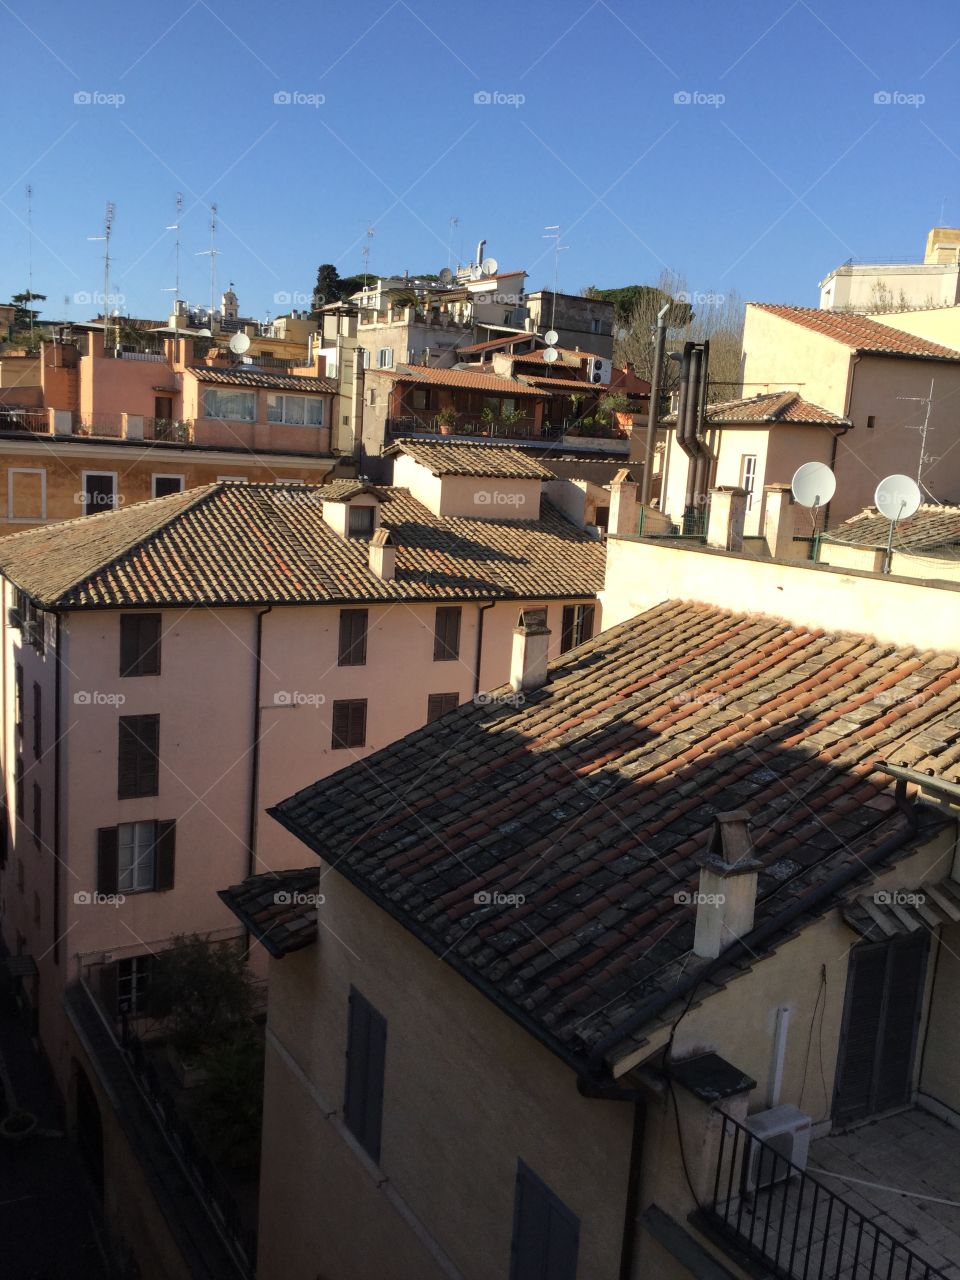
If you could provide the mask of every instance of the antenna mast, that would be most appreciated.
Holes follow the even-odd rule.
[[[554,240],[554,285],[552,297],[551,322],[551,328],[555,329],[556,303],[559,274],[559,254],[570,247],[560,244],[561,232],[559,223],[545,227],[543,238]]]
[[[26,188],[28,243],[28,306],[30,341],[30,349],[33,350],[33,338],[34,316],[32,305],[33,295],[32,285],[33,281],[32,267],[33,249],[32,208],[32,185],[28,184]]]
[[[917,470],[916,481],[918,487],[925,490],[931,497],[935,495],[922,483],[923,464],[938,461],[940,456],[931,455],[926,452],[927,440],[930,429],[930,419],[934,393],[935,380],[932,376],[929,393],[926,397],[912,396],[899,396],[898,399],[912,401],[927,405],[923,424],[906,424],[908,429],[920,431],[920,447]]]
[[[364,284],[367,285],[367,276],[369,272],[369,261],[370,257],[372,240],[375,234],[375,229],[372,225],[367,227],[366,234],[366,241],[361,250],[364,266]]]
[[[211,327],[215,311],[216,289],[216,257],[220,252],[216,247],[217,218],[218,208],[217,204],[210,204],[210,249],[198,252],[195,256],[210,256],[210,317]]]

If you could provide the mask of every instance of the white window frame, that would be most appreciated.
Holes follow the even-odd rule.
[[[752,454],[741,454],[741,472],[740,485],[747,493],[747,499],[746,508],[747,512],[752,511],[758,467],[758,455]]]
[[[46,468],[10,467],[8,471],[8,487],[7,518],[9,523],[34,523],[37,519],[46,520],[47,516],[46,499]],[[14,487],[13,478],[14,474],[27,474],[34,475],[39,474],[41,478],[41,513],[40,517],[14,516]]]
[[[257,391],[236,387],[222,387],[215,385],[204,384],[201,389],[201,400],[202,416],[213,421],[252,423],[257,422]],[[252,401],[253,417],[231,417],[218,413],[209,413],[207,407],[207,394],[224,396],[231,395],[250,397]]]
[[[127,957],[117,962],[117,992],[118,1008],[123,1006],[126,999],[126,1010],[129,1015],[136,1016],[144,1011],[138,1007],[138,995],[140,1004],[149,998],[150,970],[150,955]],[[124,976],[121,972],[120,965],[130,965],[130,976]]]
[[[291,394],[279,392],[269,392],[267,398],[267,422],[272,425],[290,425],[321,428],[325,425],[325,403],[322,396],[307,393]],[[320,406],[319,422],[289,421],[285,418],[287,400],[296,400],[304,402],[308,400],[315,401]],[[271,417],[271,401],[282,400],[280,420]]]
[[[247,476],[227,475],[218,475],[216,478],[218,482],[226,482],[249,483],[249,479]]]
[[[152,891],[155,887],[157,823],[154,819],[121,823],[117,826],[118,860],[118,892],[125,894]],[[126,868],[123,863],[125,847],[132,853],[132,861]],[[129,837],[125,842],[125,832]],[[129,877],[129,881],[125,881],[125,875]]]
[[[596,335],[601,334],[601,321],[597,318],[591,319],[591,332]]]
[[[394,369],[394,352],[392,347],[384,347],[377,350],[377,369]],[[384,356],[390,357],[385,362]]]
[[[180,480],[180,492],[184,491],[186,487],[185,482],[185,475],[181,473],[154,473],[151,478],[151,497],[157,498],[156,485],[157,480]]]
[[[113,504],[109,507],[104,507],[103,510],[119,511],[119,490],[118,475],[117,471],[95,470],[81,470],[81,491],[83,510],[84,515],[89,514],[86,503],[87,483],[88,477],[111,477],[113,485]]]

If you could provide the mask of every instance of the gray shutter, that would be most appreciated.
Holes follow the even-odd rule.
[[[927,946],[926,933],[892,944],[888,948],[889,953],[883,1023],[878,1043],[874,1103],[873,1110],[881,1111],[909,1102],[911,1095],[915,1041],[921,1008]]]
[[[120,717],[118,745],[118,799],[157,795],[158,791],[158,769],[159,715],[142,715],[136,716]]]
[[[112,827],[98,829],[97,876],[97,891],[104,894],[115,894],[118,890],[118,828]]]
[[[349,1004],[346,1081],[344,1111],[346,1125],[373,1159],[379,1160],[381,1139],[386,1029],[386,1021],[360,993],[351,987]]]
[[[154,853],[154,888],[158,891],[171,890],[174,886],[176,824],[175,820],[158,821]]]
[[[579,1245],[579,1220],[522,1161],[518,1161],[515,1197],[510,1280],[575,1280]]]

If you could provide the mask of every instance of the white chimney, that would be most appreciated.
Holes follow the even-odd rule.
[[[546,683],[550,629],[541,621],[525,621],[525,615],[521,612],[519,625],[513,630],[513,643],[511,659],[510,684],[515,692],[530,692],[542,687]]]
[[[764,486],[764,509],[763,534],[770,556],[775,559],[791,559],[792,555],[796,511],[790,485],[773,484]]]
[[[369,546],[369,569],[386,582],[396,579],[396,548],[389,530],[382,527],[374,532],[370,539]]]
[[[707,546],[734,552],[742,552],[746,509],[748,495],[745,489],[733,486],[721,486],[710,490],[710,504],[707,533]]]
[[[715,958],[735,940],[748,934],[753,929],[756,901],[758,872],[762,864],[755,858],[747,810],[737,810],[716,814],[710,850],[702,860],[697,902],[694,953],[704,958]]]
[[[610,485],[611,498],[608,523],[608,533],[614,536],[639,534],[639,509],[638,500],[639,486],[630,471],[625,468],[617,472]]]

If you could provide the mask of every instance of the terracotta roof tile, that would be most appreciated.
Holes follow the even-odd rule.
[[[868,354],[960,361],[960,352],[859,315],[812,308],[752,302],[749,306],[793,323],[829,338],[857,352]]]
[[[518,707],[495,697],[486,706],[469,705],[284,800],[270,812],[325,860],[556,1050],[581,1059],[650,997],[666,999],[679,974],[703,964],[692,954],[699,855],[707,849],[718,811],[747,809],[759,861],[758,925],[792,902],[802,911],[810,888],[857,859],[902,825],[881,760],[913,759],[912,768],[960,778],[960,657],[898,649],[860,634],[830,635],[771,618],[673,600],[607,631],[550,666],[550,682]],[[740,959],[710,975],[704,994],[745,967]]]
[[[521,342],[540,341],[539,335],[527,333],[518,333],[465,346],[461,346],[456,349],[458,354],[471,354],[494,350],[499,347],[516,345]]]
[[[504,478],[553,479],[553,473],[526,452],[509,446],[493,443],[465,443],[441,440],[435,441],[403,438],[398,440],[385,452],[386,457],[404,453],[436,476],[464,476]]]
[[[128,606],[295,604],[355,601],[580,598],[594,596],[603,584],[604,550],[544,500],[536,521],[438,518],[403,489],[385,488],[380,521],[392,533],[397,547],[396,580],[385,581],[369,569],[367,541],[341,538],[322,518],[325,486],[219,482],[129,507],[30,530],[0,540],[0,571],[44,607],[71,609]]]
[[[921,505],[913,516],[898,522],[894,534],[893,548],[917,552],[960,546],[960,506]],[[826,541],[875,548],[886,548],[890,522],[873,508],[867,508],[863,512],[822,535]]]
[[[782,391],[761,394],[751,397],[714,403],[707,406],[707,420],[717,425],[755,424],[820,425],[850,426],[849,420],[841,417],[822,407],[804,399],[796,391]],[[676,413],[664,416],[662,422],[676,422]]]
[[[218,896],[238,918],[246,929],[277,959],[316,941],[320,871],[318,867],[264,873],[250,877],[239,884],[218,892]]]
[[[479,390],[506,397],[517,395],[540,396],[541,392],[521,382],[491,374],[476,373],[469,370],[444,369],[422,366],[399,365],[396,370],[366,370],[367,374],[374,373],[392,377],[398,382],[426,382],[430,384]]]
[[[337,392],[337,384],[329,379],[248,368],[217,369],[212,367],[195,367],[187,370],[201,382],[224,385],[311,392],[319,395]]]

